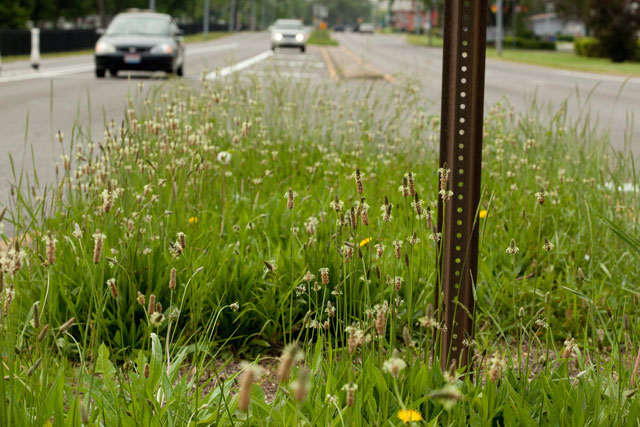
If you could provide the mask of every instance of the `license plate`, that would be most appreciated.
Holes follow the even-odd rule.
[[[139,54],[125,54],[124,57],[124,62],[128,64],[137,64],[141,62],[141,55]]]

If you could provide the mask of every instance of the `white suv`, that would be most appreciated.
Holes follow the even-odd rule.
[[[284,19],[279,19],[271,26],[271,49],[274,50],[278,47],[290,47],[299,48],[301,52],[305,52],[306,48],[307,35],[304,25],[300,20]]]

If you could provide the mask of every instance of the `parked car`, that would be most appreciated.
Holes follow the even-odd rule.
[[[335,24],[333,28],[333,31],[338,32],[344,32],[345,28],[343,24]]]
[[[305,52],[306,48],[307,35],[304,25],[300,20],[286,19],[279,19],[271,26],[271,49],[274,50],[280,47],[290,47],[299,48],[301,52]]]
[[[370,23],[362,23],[359,28],[359,32],[369,34],[373,34],[375,29],[374,25]]]
[[[185,56],[185,49],[181,31],[171,17],[166,14],[147,12],[128,12],[117,15],[97,42],[95,46],[95,73],[97,77],[103,78],[107,69],[114,76],[121,70],[165,71],[172,74],[183,75]]]

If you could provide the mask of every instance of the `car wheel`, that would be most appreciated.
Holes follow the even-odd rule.
[[[177,76],[183,76],[183,70],[184,64],[182,64],[177,68],[176,72]]]
[[[116,69],[109,69],[109,72],[111,76],[116,77],[118,73],[118,70]]]
[[[104,78],[106,70],[104,69],[97,68],[96,67],[95,72],[96,77],[100,78]]]
[[[306,47],[307,46],[301,46],[300,49],[302,53],[305,53]]]

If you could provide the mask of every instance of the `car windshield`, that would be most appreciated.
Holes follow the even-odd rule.
[[[106,33],[110,35],[169,35],[170,24],[168,19],[149,16],[117,16],[109,26]]]
[[[282,22],[277,22],[273,25],[275,29],[288,30],[303,30],[304,28],[303,24],[301,22],[291,21],[280,21]]]

